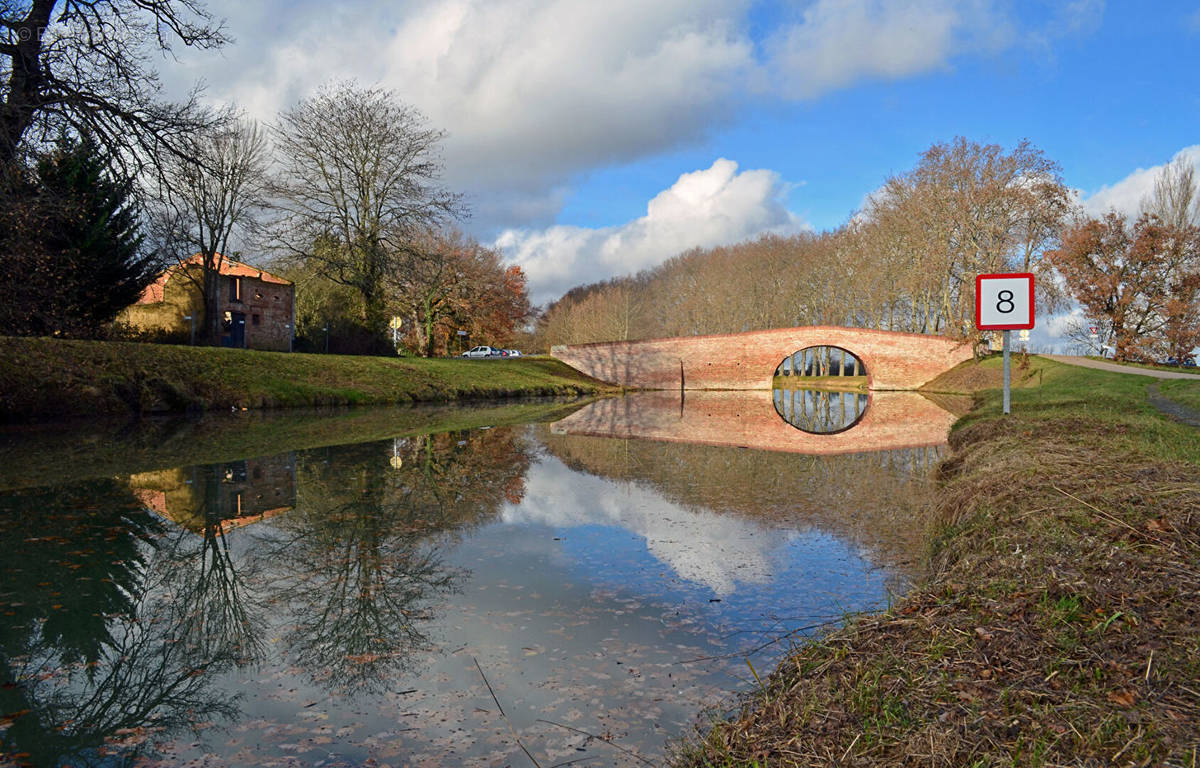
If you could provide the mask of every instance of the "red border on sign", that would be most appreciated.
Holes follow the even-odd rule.
[[[1034,328],[1034,275],[1030,273],[996,273],[994,274],[981,274],[976,276],[976,310],[975,314],[976,326],[978,330],[1028,330]],[[982,325],[980,299],[982,281],[991,278],[1027,278],[1029,289],[1029,298],[1030,318],[1028,324],[994,325]]]

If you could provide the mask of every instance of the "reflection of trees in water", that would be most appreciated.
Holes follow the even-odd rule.
[[[177,635],[181,617],[193,611],[194,594],[174,581],[179,572],[156,553],[162,525],[123,484],[105,479],[52,490],[39,489],[0,496],[0,544],[6,553],[2,567],[4,590],[0,595],[0,677],[0,713],[20,713],[0,738],[0,752],[29,755],[21,760],[39,765],[112,763],[105,753],[124,751],[127,758],[143,750],[152,735],[171,732],[195,722],[234,714],[232,704],[210,690],[211,675],[233,660],[224,654],[200,655]],[[104,745],[115,735],[124,738],[124,745]]]
[[[201,658],[224,657],[235,659],[240,665],[261,659],[265,649],[263,622],[259,602],[251,587],[258,579],[262,571],[261,565],[253,558],[244,558],[236,564],[230,552],[226,533],[217,519],[205,526],[199,536],[188,532],[178,532],[163,550],[163,558],[171,560],[169,566],[178,575],[173,588],[188,599],[182,601],[176,633],[177,638]]]
[[[537,433],[550,451],[570,467],[593,474],[647,485],[674,503],[725,513],[737,514],[769,525],[814,527],[865,546],[874,561],[892,563],[909,560],[922,544],[920,528],[909,523],[930,498],[929,471],[941,460],[942,448],[936,446],[855,454],[823,456],[682,443],[552,434],[547,428]]]
[[[130,482],[141,499],[160,514],[181,526],[162,546],[162,557],[179,579],[173,589],[188,596],[187,611],[179,616],[178,637],[202,657],[232,657],[247,662],[261,658],[265,645],[262,615],[253,587],[261,582],[261,565],[253,558],[243,558],[235,564],[226,534],[232,528],[290,508],[294,503],[294,457],[290,452],[268,457],[144,473],[132,476]]]
[[[259,556],[270,564],[271,580],[281,585],[271,598],[285,603],[292,616],[292,626],[284,638],[297,664],[319,681],[346,689],[377,689],[408,666],[413,653],[431,644],[423,626],[439,599],[454,589],[462,574],[445,565],[441,545],[446,534],[489,520],[506,500],[519,500],[530,459],[525,445],[512,430],[502,429],[405,438],[394,441],[314,450],[301,455],[297,463],[298,508],[277,523],[282,535],[264,544]]]
[[[128,762],[191,724],[236,716],[236,701],[213,687],[220,674],[264,655],[264,601],[281,601],[295,613],[288,646],[314,678],[349,689],[384,686],[415,649],[429,643],[421,625],[440,596],[453,589],[460,574],[446,567],[440,546],[453,531],[489,520],[506,500],[519,501],[529,460],[527,445],[511,430],[487,430],[309,451],[301,457],[299,474],[302,503],[238,557],[227,535],[230,499],[241,481],[229,482],[225,465],[190,468],[156,495],[170,514],[177,499],[191,529],[177,528],[146,509],[148,485],[139,486],[140,499],[125,482],[106,480],[0,494],[0,690],[0,758],[23,753],[22,763],[83,765]],[[190,478],[192,491],[171,496]]]

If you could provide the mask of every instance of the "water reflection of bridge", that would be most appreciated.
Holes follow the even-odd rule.
[[[770,391],[689,392],[682,399],[679,392],[652,391],[595,402],[551,425],[556,433],[659,440],[752,448],[760,450],[815,454],[837,454],[900,449],[944,444],[955,416],[919,394],[911,392],[871,392],[865,411],[855,426],[829,435],[804,432],[781,419]]]
[[[854,427],[865,413],[869,399],[867,392],[813,390],[809,389],[774,389],[773,394],[774,405],[777,412],[785,421],[804,432],[818,434],[832,434]]]

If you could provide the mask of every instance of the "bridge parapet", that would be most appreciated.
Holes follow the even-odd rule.
[[[729,334],[556,346],[551,349],[551,355],[590,376],[616,385],[644,389],[731,390],[771,389],[775,370],[784,358],[799,350],[817,346],[831,346],[844,349],[858,357],[866,366],[869,389],[914,390],[973,355],[970,343],[939,336],[831,326],[813,326]]]

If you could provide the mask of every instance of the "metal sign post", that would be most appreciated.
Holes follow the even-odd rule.
[[[979,274],[976,279],[976,327],[980,330],[1003,330],[1003,414],[1009,414],[1011,409],[1011,381],[1010,370],[1011,330],[1028,330],[1034,328],[1034,275],[1029,273]]]
[[[1010,414],[1010,362],[1011,330],[1003,330],[1003,339],[1003,414]]]

